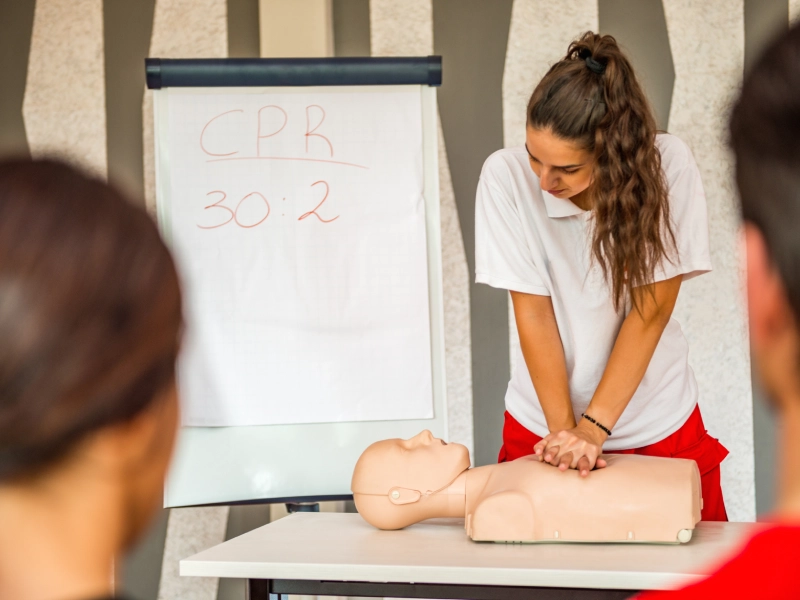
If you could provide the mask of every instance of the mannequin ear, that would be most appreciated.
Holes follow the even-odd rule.
[[[421,491],[398,487],[394,487],[389,490],[388,497],[391,502],[396,505],[401,505],[413,503],[419,501],[421,497]]]

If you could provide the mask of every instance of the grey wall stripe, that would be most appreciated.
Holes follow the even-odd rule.
[[[632,62],[640,82],[645,89],[654,110],[658,126],[662,131],[667,129],[675,75],[664,12],[661,0],[638,0],[634,3],[627,0],[598,0],[600,33],[613,35],[624,49]]]
[[[502,81],[512,4],[511,0],[433,0],[434,52],[443,56],[443,84],[439,92],[439,106],[458,212],[469,266],[470,281],[474,281],[474,207],[477,184],[482,165],[487,156],[503,146],[502,97]],[[505,393],[508,382],[509,365],[507,292],[471,283],[471,324],[473,385],[474,457],[476,465],[495,463],[501,443]]]
[[[258,0],[227,0],[228,44],[228,56],[232,58],[254,58],[260,56],[260,36]]]
[[[145,535],[118,565],[115,572],[117,593],[131,600],[156,600],[158,592],[169,510],[160,510]]]
[[[113,0],[104,0],[103,11],[107,134],[108,180],[121,188],[140,204],[144,205],[142,122],[142,104],[145,85],[143,64],[150,44],[155,0],[141,0],[137,2],[121,2]],[[168,511],[162,509],[142,539],[122,560],[116,572],[118,591],[134,600],[153,600],[157,597],[166,531]]]
[[[105,74],[108,174],[109,181],[119,186],[140,204],[144,204],[142,125],[142,102],[145,89],[144,60],[149,47],[152,28],[155,0],[140,0],[136,2],[120,2],[116,0],[104,0],[103,7]]]
[[[370,26],[369,0],[333,0],[332,13],[334,40],[334,56],[369,56],[371,35]],[[344,512],[351,513],[357,512],[353,501],[346,501],[344,505]]]
[[[0,73],[4,74],[0,94],[0,156],[12,154],[17,155],[30,155],[22,112],[22,106],[27,77],[28,62],[34,15],[35,0],[16,0],[0,2],[0,24],[3,28],[0,32]]]
[[[750,68],[772,38],[776,35],[788,29],[789,23],[789,0],[745,0],[744,4],[745,42],[745,72]]]
[[[370,15],[369,0],[333,0],[332,12],[334,36],[334,56],[370,56]]]

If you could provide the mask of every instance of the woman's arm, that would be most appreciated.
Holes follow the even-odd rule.
[[[604,426],[612,430],[633,396],[642,380],[662,334],[671,317],[683,279],[681,275],[671,279],[653,284],[641,296],[641,311],[632,310],[623,322],[602,378],[585,413]],[[608,436],[598,427],[585,419],[581,419],[575,427],[550,434],[535,446],[535,453],[546,461],[563,469],[578,468],[584,476],[595,466],[603,444]]]
[[[552,301],[549,296],[534,295],[510,291],[523,356],[535,390],[543,410],[549,431],[552,432],[574,428],[576,424],[569,393],[567,373],[563,348],[555,317]]]

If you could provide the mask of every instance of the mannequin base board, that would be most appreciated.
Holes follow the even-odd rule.
[[[692,540],[693,530],[686,529],[679,531],[674,542],[655,540],[633,540],[603,541],[603,542],[588,540],[573,540],[559,539],[520,541],[490,540],[473,540],[474,542],[479,543],[514,544],[523,544],[527,545],[532,544],[540,545],[545,544],[594,544],[611,545],[620,544],[627,545],[631,544],[650,545],[678,545],[687,543]]]
[[[530,545],[582,545],[580,544],[609,546],[620,545],[640,545],[647,546],[651,545],[676,546],[683,544],[680,542],[642,541],[630,541],[602,542],[587,541],[565,540],[522,541],[498,541],[474,540],[474,542],[482,544]]]

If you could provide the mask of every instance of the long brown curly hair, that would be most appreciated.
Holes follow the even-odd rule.
[[[610,284],[614,306],[618,311],[629,295],[636,309],[640,311],[642,293],[653,280],[654,270],[662,259],[671,260],[667,253],[676,247],[670,220],[667,185],[661,167],[661,156],[655,145],[657,127],[648,101],[637,80],[632,66],[612,36],[587,32],[571,44],[565,58],[553,65],[534,90],[527,107],[527,125],[536,129],[546,129],[556,136],[579,144],[594,154],[595,159],[592,181],[588,191],[593,213],[592,256],[600,265],[606,279]]]

